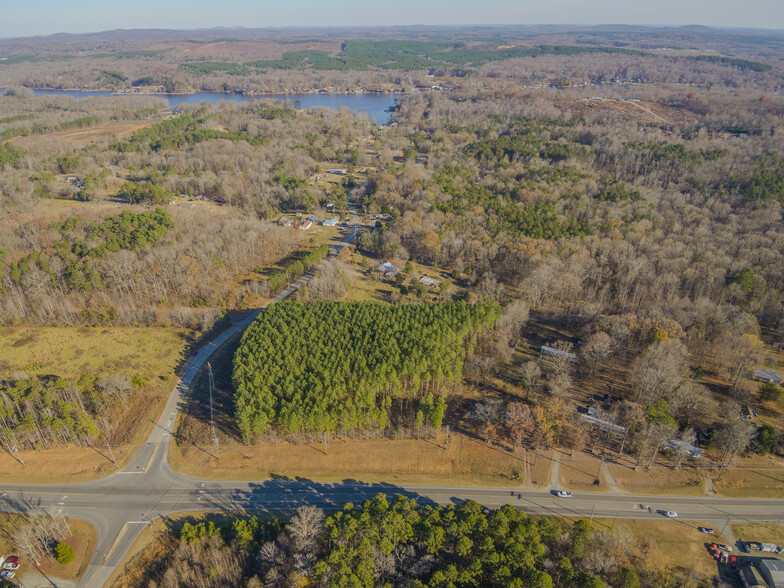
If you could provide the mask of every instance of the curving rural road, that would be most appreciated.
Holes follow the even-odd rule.
[[[201,480],[180,476],[166,463],[169,444],[179,412],[196,374],[219,347],[250,324],[264,308],[250,312],[191,358],[148,439],[122,470],[102,479],[85,483],[61,485],[1,485],[0,490],[0,510],[22,512],[37,507],[54,516],[65,516],[89,520],[97,530],[99,544],[80,585],[91,588],[104,586],[142,531],[152,520],[179,512],[205,510],[267,510],[288,509],[307,504],[328,508],[340,507],[347,502],[358,503],[381,492],[391,495],[401,494],[415,498],[422,504],[452,504],[471,499],[489,507],[513,504],[530,513],[580,517],[661,519],[660,510],[675,510],[681,516],[671,524],[688,524],[688,520],[712,523],[718,526],[730,520],[752,522],[777,521],[784,511],[784,500],[754,499],[727,499],[711,497],[672,497],[587,493],[576,493],[573,498],[558,498],[546,490],[514,490],[503,488],[422,487],[385,484],[365,484],[352,481],[338,483],[280,480],[257,482],[226,482]],[[314,275],[312,270],[273,299],[270,303],[283,300]],[[356,236],[359,220],[352,208],[354,225],[342,246],[351,243]]]

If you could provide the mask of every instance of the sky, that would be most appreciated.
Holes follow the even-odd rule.
[[[784,29],[784,0],[397,0],[393,2],[376,0],[46,0],[0,0],[0,38],[53,34],[58,32],[79,33],[116,29],[145,28],[193,29],[219,26],[236,27],[411,25],[415,24],[444,25],[479,24],[628,24],[673,25],[698,24],[712,26]]]

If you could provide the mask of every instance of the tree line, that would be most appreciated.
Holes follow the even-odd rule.
[[[23,372],[17,372],[14,379],[0,385],[0,444],[7,453],[14,455],[16,451],[49,449],[54,446],[81,445],[90,445],[99,437],[110,440],[115,424],[113,416],[122,406],[123,401],[134,385],[143,385],[144,381],[118,375],[102,378],[86,374],[80,377],[75,383],[62,377],[50,376],[44,377],[30,376]]]
[[[173,207],[166,211],[140,212],[138,208],[113,216],[89,212],[55,221],[40,218],[15,220],[0,227],[5,250],[0,252],[0,321],[51,325],[106,324],[139,325],[172,324],[207,331],[225,308],[246,305],[269,290],[268,279],[254,273],[254,269],[267,267],[290,255],[296,246],[293,232],[257,218],[240,219],[211,214],[206,208],[184,209]]]
[[[170,214],[159,208],[154,211],[138,214],[127,210],[119,215],[107,218],[101,222],[85,222],[77,216],[72,216],[61,222],[52,223],[49,228],[60,233],[61,238],[50,245],[54,252],[48,255],[37,250],[8,266],[8,277],[13,284],[21,284],[23,280],[33,280],[47,276],[53,286],[59,283],[70,289],[85,291],[104,288],[100,272],[96,271],[93,261],[122,250],[136,250],[155,244],[164,238],[173,224]]]
[[[659,586],[666,588],[693,584],[698,580],[687,571],[663,570],[650,558],[653,544],[648,538],[634,538],[624,531],[594,530],[586,519],[571,523],[547,518],[534,518],[511,505],[489,510],[472,501],[446,507],[417,504],[416,499],[379,495],[358,505],[349,503],[331,514],[312,506],[301,507],[287,520],[275,518],[240,517],[219,525],[213,522],[185,523],[178,534],[170,530],[160,542],[141,555],[145,564],[131,569],[123,585],[128,587],[144,585],[154,588],[238,586],[253,588],[264,586],[366,587],[465,588],[470,586],[552,588],[582,588]]]

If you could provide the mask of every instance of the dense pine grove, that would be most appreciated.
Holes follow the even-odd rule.
[[[449,387],[461,379],[463,362],[477,332],[492,326],[500,311],[496,304],[470,305],[464,302],[441,304],[387,306],[382,304],[321,302],[311,303],[284,302],[275,305],[261,315],[245,333],[234,360],[235,414],[241,431],[245,437],[266,432],[273,424],[290,435],[305,432],[334,432],[368,428],[383,429],[388,425],[393,398],[433,400],[427,394],[444,395]]]

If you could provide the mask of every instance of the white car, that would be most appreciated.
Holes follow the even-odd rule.
[[[672,511],[666,511],[663,513],[665,517],[672,518],[677,518],[678,516],[678,514],[676,512]]]
[[[0,572],[0,577],[4,578],[11,579],[15,577],[15,572],[6,570],[7,571],[4,571]]]
[[[567,498],[571,498],[572,496],[571,492],[561,490],[556,492],[556,496],[561,497]]]
[[[10,570],[17,570],[19,567],[19,563],[13,562],[7,562],[3,565],[3,569]]]

